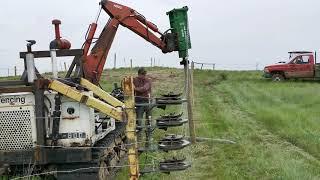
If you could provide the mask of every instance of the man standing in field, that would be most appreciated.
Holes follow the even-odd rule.
[[[145,112],[145,119],[147,119],[151,116],[151,112],[150,107],[146,104],[150,103],[151,91],[151,85],[152,87],[151,80],[146,76],[147,74],[147,72],[143,67],[138,69],[138,76],[134,78],[133,82],[135,87],[135,96],[136,108],[136,112],[137,124],[138,130],[141,130],[142,122],[144,114]]]

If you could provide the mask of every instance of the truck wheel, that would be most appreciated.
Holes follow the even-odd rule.
[[[272,79],[273,81],[278,82],[279,81],[283,81],[284,80],[284,76],[281,74],[273,74]]]

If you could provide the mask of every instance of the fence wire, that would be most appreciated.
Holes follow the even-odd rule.
[[[53,171],[41,173],[20,177],[12,178],[15,180],[29,178],[37,176],[47,175],[59,173],[71,173],[78,172],[95,169],[116,168],[129,167],[133,165],[117,165],[119,166],[99,167],[91,167],[74,169],[66,171]],[[237,143],[231,140],[215,138],[205,137],[197,137],[198,143],[216,142],[221,143],[227,143],[234,144]],[[0,77],[1,75],[1,71],[7,72],[8,76],[17,75],[19,75],[24,71],[16,68],[12,69],[8,68],[0,68]],[[77,148],[77,149],[81,148],[100,149],[106,149],[109,147],[74,147],[54,146],[38,146],[36,147],[49,148],[55,148],[72,149]],[[126,146],[139,145],[150,142],[158,145],[158,141],[153,140],[151,141],[138,141],[134,143],[128,143],[117,145],[115,147]],[[216,125],[219,123],[213,122],[204,122],[200,119],[194,119],[193,121],[197,127],[198,126]],[[187,113],[184,113],[187,109],[186,103],[182,103],[180,107],[179,112],[183,112],[182,118],[187,118]],[[204,66],[212,66],[212,69],[215,70],[217,64],[211,63],[202,63],[194,62],[198,65],[202,65],[202,68],[205,69]],[[182,135],[186,138],[190,138],[188,135],[188,126],[184,125],[182,129]],[[186,100],[186,88],[184,83],[183,87],[176,90],[183,93],[182,97]],[[139,96],[135,96],[133,97],[145,98],[150,100],[154,100],[159,97],[153,96],[148,98]],[[156,160],[156,161],[160,161],[160,158],[149,154],[145,155],[148,156]],[[145,163],[143,164],[139,164],[139,166],[154,166],[154,163]],[[192,161],[190,156],[187,156],[189,161]],[[47,117],[35,117],[38,118],[49,118]],[[164,142],[172,142],[170,141],[161,141]],[[141,120],[147,120],[146,118]],[[188,155],[188,153],[182,153]],[[193,146],[190,147],[193,148]],[[103,75],[106,76],[108,75]],[[147,127],[142,127],[145,128]]]

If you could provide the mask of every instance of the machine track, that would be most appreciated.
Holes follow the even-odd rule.
[[[56,175],[58,180],[86,180],[88,179],[93,180],[114,179],[117,172],[120,170],[124,163],[126,158],[126,149],[125,144],[126,140],[125,133],[126,123],[120,123],[116,122],[116,129],[108,134],[108,135],[97,143],[92,150],[92,158],[93,160],[87,163],[83,163],[71,164],[60,165],[57,169],[59,171],[73,171],[66,173],[60,173]]]

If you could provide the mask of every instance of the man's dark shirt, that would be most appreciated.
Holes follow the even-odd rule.
[[[141,75],[137,76],[139,77],[135,77],[133,82],[135,86],[135,94],[136,98],[135,99],[137,103],[145,103],[149,102],[149,95],[151,95],[151,81],[148,77]]]

